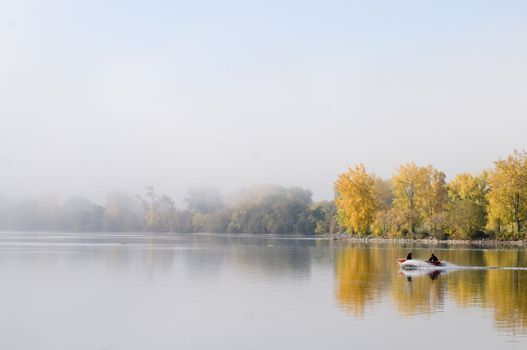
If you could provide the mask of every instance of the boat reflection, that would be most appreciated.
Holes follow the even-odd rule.
[[[421,270],[417,269],[411,270],[405,270],[403,269],[399,270],[399,275],[404,276],[405,276],[407,281],[411,282],[413,278],[424,277],[422,276],[427,276],[432,280],[434,280],[438,278],[440,274],[445,274],[449,271],[447,270],[436,269],[430,270]]]

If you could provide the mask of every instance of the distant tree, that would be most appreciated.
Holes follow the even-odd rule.
[[[147,231],[158,232],[174,232],[178,225],[176,222],[177,217],[176,212],[177,210],[173,201],[170,196],[164,195],[158,196],[152,186],[147,186],[145,198],[138,196],[143,204],[145,212],[145,228]]]
[[[334,201],[320,201],[312,204],[311,209],[311,214],[315,227],[314,233],[318,234],[333,234],[339,232],[340,228],[338,224],[338,219],[336,206]]]
[[[314,233],[315,225],[311,217],[310,205],[312,204],[310,191],[296,187],[288,188],[277,186],[260,186],[243,190],[234,195],[232,201],[233,204],[231,220],[227,228],[228,232],[263,233]]]
[[[144,197],[138,195],[137,197],[143,205],[144,209],[144,230],[152,232],[179,232],[184,233],[201,231],[199,216],[204,214],[198,213],[193,213],[188,210],[179,210],[170,196],[164,195],[157,195],[153,187],[148,186]]]
[[[192,212],[196,212],[206,214],[215,212],[223,209],[225,205],[223,197],[217,189],[213,188],[205,187],[200,188],[195,188],[188,191],[186,196],[184,200],[187,206],[187,209]]]
[[[230,208],[224,208],[220,210],[212,213],[205,214],[197,212],[192,215],[192,222],[193,230],[196,232],[223,233],[227,232],[229,225],[231,221],[232,213]]]
[[[176,209],[175,204],[171,197],[163,195],[158,198],[156,203],[157,217],[157,221],[155,224],[155,230],[161,232],[174,232],[175,230]]]
[[[88,199],[84,197],[72,197],[63,204],[61,212],[60,226],[62,229],[76,231],[88,231],[95,232],[102,231],[103,229],[104,208],[92,202]]]
[[[175,219],[173,223],[173,230],[174,232],[185,233],[189,233],[195,231],[192,222],[192,214],[190,211],[186,210],[176,210],[175,215]]]
[[[145,225],[144,219],[145,215],[145,210],[141,202],[135,197],[125,192],[119,191],[114,191],[107,194],[106,199],[106,203],[104,219],[104,228],[108,231],[142,231]]]

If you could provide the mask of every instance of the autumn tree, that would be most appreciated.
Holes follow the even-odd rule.
[[[489,218],[489,222],[497,226],[499,231],[501,225],[509,225],[512,232],[519,233],[525,226],[525,222],[527,218],[527,152],[514,151],[514,153],[510,155],[504,160],[495,161],[495,167],[489,173],[489,180],[490,190],[487,195],[489,205],[488,210]]]
[[[393,201],[393,193],[391,180],[386,180],[374,175],[374,185],[375,195],[377,199],[378,210],[375,215],[374,221],[372,227],[372,233],[377,236],[383,236],[389,233],[398,234],[400,227],[395,220],[395,211],[392,207]]]
[[[378,201],[375,191],[375,177],[367,173],[363,164],[359,164],[339,176],[335,184],[336,199],[335,200],[340,224],[352,233],[364,234],[370,232],[370,226],[373,222],[376,211],[378,207]]]
[[[423,167],[419,167],[412,163],[400,166],[396,173],[392,178],[392,182],[394,198],[394,207],[400,211],[400,214],[406,218],[407,226],[411,233],[416,233],[418,228],[421,223],[425,223],[430,233],[434,233],[444,225],[443,215],[448,202],[448,195],[444,173],[435,169],[431,166]]]
[[[393,193],[391,180],[387,180],[375,175],[371,175],[374,177],[374,189],[375,195],[378,201],[378,209],[383,210],[389,209],[393,202]]]
[[[486,224],[486,218],[488,185],[485,172],[477,176],[470,174],[464,173],[456,176],[448,185],[448,193],[450,201],[449,208],[449,231],[457,238],[467,239],[474,238],[478,233],[482,231]]]
[[[413,162],[405,165],[400,166],[396,173],[392,178],[392,184],[394,199],[393,203],[395,208],[399,210],[406,219],[407,225],[410,232],[415,233],[421,218],[419,210],[420,204],[420,195],[426,181],[426,177],[425,168],[417,167]]]
[[[421,169],[423,176],[422,188],[419,188],[418,196],[419,200],[418,202],[420,210],[429,233],[436,234],[441,230],[445,228],[446,222],[446,215],[445,215],[448,203],[448,193],[446,181],[446,176],[443,172],[433,168],[431,165]]]

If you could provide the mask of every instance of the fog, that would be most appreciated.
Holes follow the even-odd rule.
[[[362,161],[369,170],[387,178],[399,164],[412,161],[422,165],[431,164],[451,176],[459,172],[483,170],[515,149],[526,149],[527,107],[527,3],[520,1],[381,1],[371,2],[337,1],[320,2],[164,1],[34,1],[4,0],[0,4],[0,194],[12,197],[35,196],[53,193],[63,199],[80,194],[102,203],[107,192],[116,189],[142,194],[147,184],[181,202],[187,189],[199,186],[216,187],[225,193],[256,184],[274,184],[305,187],[313,191],[314,199],[332,199],[335,177],[349,166]]]

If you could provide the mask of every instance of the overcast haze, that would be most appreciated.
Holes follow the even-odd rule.
[[[338,173],[358,162],[364,162],[368,170],[388,178],[398,165],[412,160],[421,165],[431,164],[452,176],[459,172],[483,170],[515,149],[526,149],[527,107],[527,1],[238,1],[0,1],[0,193],[15,197],[56,193],[63,198],[78,193],[100,201],[106,192],[116,188],[138,194],[147,184],[180,200],[188,187],[215,186],[225,192],[255,184],[296,185],[312,189],[315,199],[332,199],[332,185]]]

